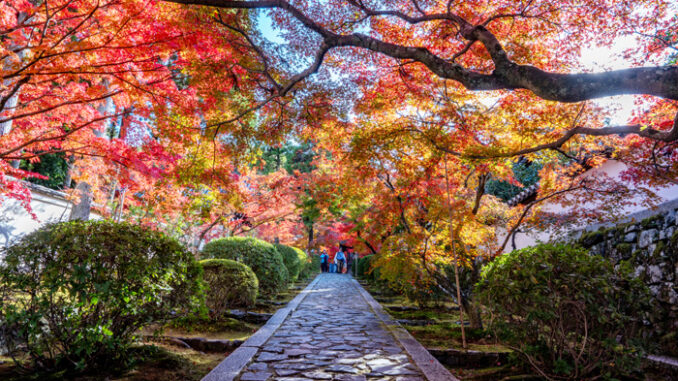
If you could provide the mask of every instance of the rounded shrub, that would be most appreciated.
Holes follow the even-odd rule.
[[[191,253],[175,240],[155,231],[126,223],[107,221],[72,221],[48,225],[26,236],[15,245],[5,250],[5,260],[0,266],[0,324],[5,330],[14,332],[5,343],[10,353],[26,352],[36,368],[74,372],[127,365],[127,353],[137,331],[148,323],[162,321],[197,311],[202,304],[201,270]]]
[[[307,279],[314,276],[320,272],[320,256],[316,254],[311,254],[313,255],[307,256],[306,263],[301,272],[300,277],[302,279]]]
[[[272,244],[266,242],[255,238],[247,237],[230,237],[213,240],[204,246],[203,253],[204,258],[211,258],[230,259],[245,264],[250,267],[257,277],[259,282],[259,293],[263,295],[270,296],[274,295],[286,289],[288,284],[289,276],[281,255]]]
[[[203,269],[203,278],[206,285],[205,295],[207,307],[211,310],[213,315],[218,316],[226,312],[229,308],[238,307],[251,307],[255,304],[258,291],[258,280],[255,274],[247,265],[228,259],[206,259],[199,262]]]
[[[279,244],[274,245],[278,251],[282,256],[284,264],[288,271],[290,281],[294,282],[298,279],[301,272],[307,264],[307,257],[305,253],[301,250],[297,248],[285,245]]]
[[[373,261],[375,258],[374,254],[371,254],[358,259],[357,265],[357,269],[358,277],[366,280],[373,281],[378,279],[378,269],[372,269]]]
[[[611,262],[602,257],[589,255],[584,249],[572,246],[543,244],[502,255],[484,269],[476,290],[478,298],[492,313],[490,327],[504,343],[515,349],[538,373],[548,379],[569,380],[596,379],[630,371],[637,367],[643,352],[637,340],[639,329],[648,312],[650,294],[648,288],[628,271],[615,268]]]

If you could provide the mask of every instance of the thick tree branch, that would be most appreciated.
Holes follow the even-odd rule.
[[[443,150],[450,153],[476,159],[511,157],[523,155],[549,149],[563,153],[560,149],[565,143],[575,136],[579,135],[598,136],[620,135],[631,134],[657,141],[667,142],[672,142],[678,140],[678,115],[677,113],[672,127],[669,131],[660,130],[640,125],[631,125],[613,126],[598,128],[593,128],[578,126],[566,131],[562,137],[556,140],[551,142],[520,150],[494,154],[482,155],[471,155],[461,154],[455,151],[446,149],[445,147],[437,147]]]
[[[543,99],[564,102],[575,102],[602,97],[625,94],[644,94],[657,96],[678,101],[678,66],[633,68],[599,73],[566,74],[547,72],[530,65],[520,65],[511,61],[497,38],[484,26],[471,24],[461,17],[452,13],[412,16],[396,11],[378,11],[370,10],[360,3],[353,2],[366,14],[398,17],[411,24],[432,21],[450,21],[458,26],[460,34],[469,41],[479,41],[484,45],[495,65],[494,73],[486,74],[469,70],[458,64],[437,55],[425,48],[405,46],[384,41],[359,33],[340,35],[317,23],[310,17],[284,0],[255,1],[191,0],[165,0],[176,3],[212,6],[222,8],[252,9],[275,8],[284,10],[308,28],[319,34],[329,48],[342,47],[359,47],[383,54],[396,59],[411,59],[424,64],[427,68],[440,77],[457,81],[470,90],[526,89]]]
[[[501,255],[509,240],[516,232],[528,214],[531,209],[538,204],[560,195],[576,190],[584,188],[586,186],[583,184],[577,184],[562,190],[554,192],[550,194],[537,199],[531,202],[525,207],[518,220],[511,228],[508,232],[504,240],[493,256],[495,257]]]

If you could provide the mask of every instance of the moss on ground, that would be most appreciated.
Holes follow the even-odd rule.
[[[169,329],[181,331],[188,333],[203,333],[226,332],[245,332],[256,331],[260,326],[253,324],[230,318],[225,318],[218,320],[193,318],[189,319],[180,319],[169,323],[160,330]]]
[[[394,319],[423,320],[432,320],[438,322],[444,322],[459,321],[459,311],[434,310],[424,309],[420,310],[406,311],[393,311],[389,309],[388,312]]]
[[[217,354],[203,353],[190,349],[168,345],[158,344],[150,346],[144,346],[139,348],[143,360],[139,362],[136,368],[121,377],[113,380],[118,381],[198,381],[227,356],[228,354],[221,353]]]
[[[439,348],[461,348],[462,344],[461,335],[461,326],[452,322],[447,322],[443,323],[422,326],[415,326],[403,325],[424,347],[430,348],[434,347]],[[471,329],[467,327],[465,331],[466,337],[468,342],[478,346],[478,350],[487,351],[485,340],[488,334],[483,330]]]
[[[460,380],[469,381],[494,381],[498,380],[507,381],[523,381],[542,380],[542,378],[534,375],[522,374],[522,369],[507,365],[479,369],[457,368],[449,368]]]
[[[184,348],[161,344],[141,345],[132,348],[130,356],[135,360],[131,369],[121,374],[103,374],[76,376],[68,378],[55,374],[21,373],[16,365],[12,361],[1,363],[8,359],[0,358],[0,379],[7,381],[48,380],[91,381],[107,380],[112,381],[198,381],[228,355],[223,353],[215,354],[207,354]]]

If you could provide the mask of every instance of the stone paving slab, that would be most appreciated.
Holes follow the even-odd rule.
[[[263,381],[276,380],[299,381],[327,380],[348,381],[453,381],[457,380],[411,336],[385,313],[381,307],[354,279],[347,275],[325,273],[320,275],[277,316],[274,322],[265,326],[241,347],[236,359],[231,360],[237,351],[228,357],[203,379],[203,381]],[[250,356],[248,361],[244,361],[245,354]]]

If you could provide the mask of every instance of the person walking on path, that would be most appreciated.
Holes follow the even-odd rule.
[[[337,262],[338,267],[337,272],[339,273],[343,273],[344,265],[345,267],[346,257],[343,251],[341,249],[335,254],[335,259]]]
[[[335,256],[330,260],[329,271],[331,273],[336,273],[337,266],[337,262],[336,253]]]
[[[356,254],[351,250],[352,251],[348,251],[346,261],[347,274],[351,274],[351,272],[355,259]]]
[[[328,256],[326,251],[323,251],[321,255],[320,256],[320,260],[321,272],[325,273],[329,271],[329,256]]]

